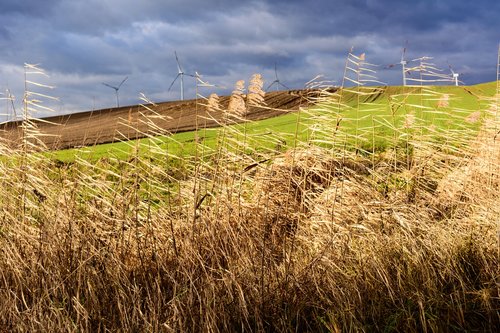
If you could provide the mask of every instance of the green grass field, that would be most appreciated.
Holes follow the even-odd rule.
[[[104,158],[126,159],[137,148],[141,154],[151,153],[151,146],[167,151],[174,156],[188,156],[200,153],[208,155],[214,151],[217,141],[223,137],[238,146],[237,142],[245,142],[245,148],[259,152],[279,151],[296,146],[300,143],[314,142],[320,145],[324,142],[332,143],[332,136],[342,137],[341,144],[353,149],[364,151],[383,151],[395,140],[400,140],[409,135],[430,136],[440,137],[439,133],[446,133],[447,139],[464,142],[464,133],[472,134],[477,131],[488,107],[487,98],[493,96],[495,89],[495,82],[466,87],[445,86],[427,87],[397,87],[346,89],[331,96],[327,101],[303,111],[263,120],[214,129],[202,129],[198,131],[180,133],[170,136],[142,139],[137,141],[109,143],[86,148],[63,150],[51,153],[52,158],[64,162],[71,162],[78,156],[83,159],[93,161]],[[413,119],[413,124],[404,125]]]

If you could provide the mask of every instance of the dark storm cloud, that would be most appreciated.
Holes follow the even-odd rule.
[[[0,88],[8,86],[22,96],[22,66],[24,62],[41,64],[51,76],[50,80],[58,88],[52,92],[62,100],[55,109],[62,112],[114,106],[114,94],[102,82],[117,84],[126,76],[130,77],[119,92],[122,104],[137,103],[139,92],[144,92],[154,100],[176,99],[179,95],[178,85],[167,91],[178,70],[173,53],[177,51],[185,71],[190,73],[199,72],[209,81],[226,86],[226,90],[218,89],[217,93],[228,93],[236,80],[249,78],[252,73],[260,72],[269,83],[274,79],[274,62],[278,64],[280,79],[290,86],[299,87],[318,74],[324,74],[327,79],[339,82],[346,53],[353,45],[357,53],[366,53],[370,62],[380,64],[379,75],[381,80],[390,84],[400,84],[401,78],[397,69],[385,69],[384,65],[398,63],[403,47],[407,41],[409,59],[425,55],[433,56],[436,64],[446,69],[449,63],[463,74],[467,84],[495,80],[496,49],[498,41],[500,2],[484,0],[469,1],[441,0],[402,1],[398,0],[360,0],[342,1],[320,0],[301,1],[289,0],[266,1],[262,0],[238,2],[233,1],[179,0],[160,1],[150,0],[68,0],[34,1],[5,0],[0,3]],[[186,96],[194,97],[194,83],[186,79]]]
[[[23,16],[42,16],[50,14],[52,10],[61,0],[46,0],[42,1],[38,0],[2,0],[0,4],[0,12],[2,16],[7,16],[19,14]]]

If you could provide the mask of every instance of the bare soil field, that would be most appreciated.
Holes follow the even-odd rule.
[[[63,149],[107,143],[122,140],[140,138],[153,131],[156,126],[167,132],[174,133],[189,131],[199,128],[217,127],[223,119],[223,111],[208,112],[203,100],[185,100],[159,103],[145,107],[140,105],[128,106],[90,111],[51,117],[36,121],[38,127],[43,135],[42,139],[49,149]],[[259,120],[273,117],[298,110],[300,106],[306,106],[312,91],[302,90],[283,91],[271,92],[265,95],[265,107],[251,107],[245,118],[249,120]],[[13,145],[21,139],[20,121],[0,124],[0,137]],[[220,105],[222,110],[226,110],[229,102],[229,96],[220,97]]]

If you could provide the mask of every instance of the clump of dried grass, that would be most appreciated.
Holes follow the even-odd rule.
[[[263,90],[263,86],[264,82],[260,74],[253,74],[248,88],[247,103],[249,107],[256,106],[261,106],[265,105],[265,91]]]
[[[444,108],[449,107],[449,102],[450,96],[447,94],[443,94],[439,99],[437,103],[437,108]]]
[[[208,99],[207,102],[207,111],[211,113],[213,113],[218,111],[222,108],[220,108],[219,96],[215,93],[211,93],[213,94],[210,94]]]
[[[265,106],[265,92],[263,89],[263,84],[264,82],[260,74],[253,74],[248,87],[248,93],[245,95],[245,81],[243,80],[237,81],[230,97],[228,108],[228,113],[237,119],[241,119],[245,118],[252,107],[260,107]]]
[[[489,118],[484,124],[482,129],[472,146],[475,153],[468,159],[463,161],[463,164],[445,176],[439,183],[436,193],[436,203],[442,210],[449,211],[453,211],[457,214],[463,214],[471,210],[488,205],[490,201],[499,198],[500,183],[499,176],[500,146],[496,138],[497,134],[495,129],[498,128],[499,118]],[[463,209],[456,209],[461,205]]]
[[[261,168],[255,177],[255,193],[265,193],[265,198],[260,198],[254,203],[258,206],[265,202],[266,209],[263,216],[260,220],[273,233],[277,233],[279,239],[286,233],[293,233],[299,221],[308,219],[317,205],[317,199],[331,189],[333,183],[358,176],[367,170],[362,162],[345,159],[335,158],[326,150],[319,148],[311,147],[307,149],[297,149],[288,151],[281,157],[276,159],[265,168]]]
[[[229,114],[238,117],[242,117],[246,114],[245,97],[245,80],[240,80],[236,82],[235,87],[232,93],[229,101],[228,110]]]
[[[480,111],[476,111],[470,114],[470,115],[466,117],[466,121],[470,123],[477,123],[480,119],[481,113]]]

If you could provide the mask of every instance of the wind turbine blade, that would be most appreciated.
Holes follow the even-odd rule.
[[[405,61],[405,58],[407,50],[408,44],[408,40],[406,40],[405,43],[405,45],[402,51],[401,60],[401,62]]]
[[[289,87],[284,84],[280,82],[277,82],[278,84],[282,86],[288,90],[291,90]]]
[[[172,82],[168,89],[169,92],[176,81],[179,77],[180,76],[183,74],[179,73]]]
[[[177,64],[178,70],[179,75],[181,73],[183,73],[176,51],[174,51],[175,56]]]
[[[432,60],[433,58],[434,57],[424,56],[416,59],[415,60],[423,61]]]
[[[118,90],[118,88],[110,85],[106,83],[102,83],[102,84],[115,90]]]
[[[128,76],[126,76],[121,82],[118,86],[117,89],[119,89],[124,82],[128,79]]]
[[[273,81],[266,89],[267,92],[275,83],[279,83],[279,81],[277,80]]]
[[[453,76],[455,73],[456,72],[454,72],[452,67],[451,64],[447,61],[448,66]]]

